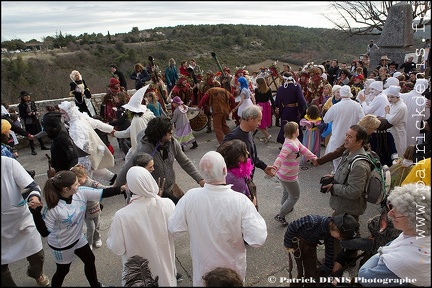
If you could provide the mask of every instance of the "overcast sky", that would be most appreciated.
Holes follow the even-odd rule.
[[[21,1],[1,1],[1,41],[16,39],[27,41],[34,39],[42,42],[42,37],[54,36],[61,31],[63,35],[70,35],[77,36],[84,33],[93,33],[112,34],[130,32],[134,26],[141,30],[159,27],[173,27],[178,25],[225,24],[280,25],[323,28],[334,28],[333,24],[321,14],[328,13],[330,6],[330,1],[323,2],[307,1],[282,2],[270,1],[201,1],[197,2],[145,1],[103,1],[99,2],[87,1],[37,1],[33,2]]]

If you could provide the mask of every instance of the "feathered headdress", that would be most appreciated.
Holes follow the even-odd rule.
[[[124,287],[159,287],[158,283],[159,275],[153,278],[152,274],[148,265],[149,261],[146,259],[138,255],[133,255],[135,256],[130,257],[125,264],[123,280],[125,281]]]

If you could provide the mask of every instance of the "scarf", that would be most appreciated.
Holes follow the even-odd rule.
[[[335,97],[332,98],[332,103],[333,105],[341,101],[342,98],[341,98],[338,100],[337,101]]]
[[[242,178],[251,179],[251,174],[254,167],[252,163],[251,158],[248,158],[246,162],[243,162],[239,163],[239,166],[234,168],[230,168],[229,170],[232,174],[238,178]]]

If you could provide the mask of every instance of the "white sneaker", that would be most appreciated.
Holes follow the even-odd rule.
[[[102,245],[102,240],[100,239],[95,242],[95,246],[96,248],[100,248]]]

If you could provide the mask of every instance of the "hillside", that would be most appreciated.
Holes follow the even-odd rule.
[[[164,70],[170,58],[175,58],[178,67],[181,61],[195,58],[203,70],[218,71],[218,67],[210,52],[215,52],[221,65],[229,67],[233,70],[237,67],[247,66],[248,71],[275,61],[291,63],[294,69],[311,61],[318,63],[335,58],[344,61],[350,62],[364,52],[369,38],[357,36],[351,38],[336,30],[290,26],[236,25],[221,25],[189,25],[145,30],[145,38],[136,38],[134,44],[130,35],[117,35],[110,40],[104,39],[79,45],[72,39],[67,46],[60,49],[14,54],[2,58],[1,71],[1,89],[2,101],[15,104],[21,90],[32,92],[32,100],[54,99],[68,96],[69,92],[70,74],[71,70],[79,70],[93,93],[104,93],[110,77],[109,67],[110,63],[116,63],[121,71],[127,76],[132,72],[133,65],[138,62],[148,64],[148,56],[153,56],[160,70]],[[133,80],[128,80],[129,89],[133,89]]]

